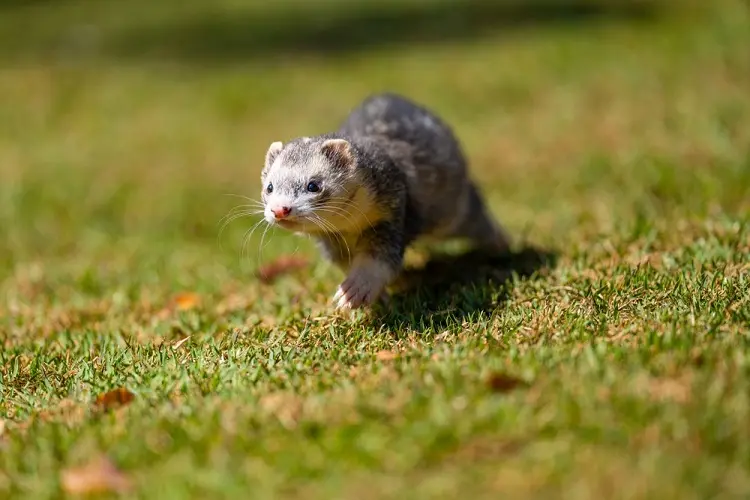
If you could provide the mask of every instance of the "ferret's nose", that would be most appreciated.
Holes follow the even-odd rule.
[[[271,210],[274,215],[275,219],[282,219],[288,216],[291,212],[291,207],[283,206],[281,207],[272,208]]]

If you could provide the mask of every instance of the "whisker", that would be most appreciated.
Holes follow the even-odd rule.
[[[254,214],[263,212],[265,207],[261,205],[256,206],[247,204],[236,206],[229,210],[227,214],[220,219],[220,223],[226,219],[238,214],[245,213],[250,213]]]
[[[328,211],[337,215],[341,215],[347,218],[351,223],[354,214],[347,210],[346,209],[346,205],[341,206],[331,205],[324,206],[315,207],[315,211]],[[374,229],[374,226],[365,213],[355,205],[349,205],[358,210],[365,220],[371,229]]]
[[[372,223],[365,213],[355,204],[351,201],[341,197],[333,197],[328,201],[334,202],[338,201],[342,201],[343,203],[338,205],[334,204],[332,207],[328,204],[327,208],[337,208],[343,210],[345,210],[350,207],[356,209],[363,217],[369,225],[370,227],[374,229],[374,227]],[[348,210],[347,213],[352,214]]]
[[[237,194],[229,193],[224,193],[224,196],[231,196],[243,199],[250,202],[262,205],[262,201],[246,196]]]
[[[263,210],[264,208],[263,206],[259,205],[258,206],[246,204],[244,205],[239,205],[234,207],[228,211],[227,215],[230,215],[239,211],[246,210]]]
[[[266,219],[261,219],[244,233],[239,259],[240,263],[240,267],[241,267],[245,253],[245,250],[252,236],[257,229]]]
[[[316,223],[324,232],[328,234],[332,234],[340,243],[343,243],[347,250],[347,259],[351,260],[351,250],[346,240],[336,228],[332,224],[313,212],[312,216],[314,216],[317,221]]]
[[[344,212],[337,212],[327,208],[317,208],[316,212],[332,214],[336,216],[341,216],[345,218],[348,222],[354,225],[354,222],[352,214]],[[334,225],[329,221],[327,221],[332,227]]]
[[[346,211],[342,210],[338,210],[332,207],[316,207],[315,210],[317,212],[329,213],[335,215],[340,215],[346,217],[351,223],[351,218],[352,214]]]
[[[230,223],[238,218],[248,216],[259,215],[263,214],[264,210],[255,210],[251,211],[239,211],[235,213],[230,213],[221,218],[219,222],[223,223],[222,227]]]
[[[270,224],[267,224],[262,234],[261,239],[259,246],[258,256],[257,263],[257,267],[260,268],[261,266],[263,247],[263,243],[266,235],[268,231],[271,226]]]
[[[256,215],[262,214],[262,211],[246,211],[233,214],[229,214],[225,216],[220,220],[221,226],[217,235],[217,240],[219,244],[219,247],[223,249],[221,242],[221,237],[223,233],[230,223],[240,218],[244,217],[248,217]]]

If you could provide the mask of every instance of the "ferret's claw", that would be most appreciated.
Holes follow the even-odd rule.
[[[333,300],[337,307],[344,310],[357,308],[371,305],[380,295],[379,286],[373,286],[365,280],[359,279],[356,276],[349,280],[349,278],[342,283],[334,297]]]
[[[333,299],[336,302],[337,308],[345,310],[350,309],[355,309],[365,305],[369,304],[369,294],[364,289],[351,287],[345,290],[341,289],[341,293],[336,295],[338,296]]]
[[[365,306],[370,306],[380,298],[390,278],[390,269],[384,264],[374,260],[365,260],[353,269],[339,287],[333,299],[338,309],[354,309]]]

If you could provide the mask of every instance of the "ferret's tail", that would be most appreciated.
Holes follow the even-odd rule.
[[[502,226],[494,220],[479,192],[473,184],[469,183],[466,202],[468,206],[464,207],[462,220],[456,225],[453,236],[459,238],[467,238],[480,248],[495,253],[506,253],[510,251],[511,239]]]

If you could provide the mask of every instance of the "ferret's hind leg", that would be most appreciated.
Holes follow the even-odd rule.
[[[484,201],[475,186],[470,185],[461,219],[456,225],[451,237],[468,239],[480,249],[499,254],[504,254],[510,252],[510,237],[502,227],[494,219],[488,210]]]

